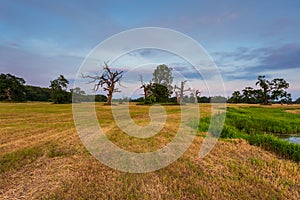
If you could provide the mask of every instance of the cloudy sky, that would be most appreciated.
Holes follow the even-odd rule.
[[[14,0],[1,0],[0,5],[0,73],[10,73],[25,79],[27,84],[48,87],[49,81],[61,74],[65,75],[71,82],[76,78],[76,74],[85,59],[96,46],[111,36],[130,29],[145,27],[160,27],[176,30],[192,38],[200,44],[216,64],[221,73],[227,95],[231,94],[233,90],[240,90],[247,86],[254,86],[258,75],[266,75],[269,79],[281,77],[287,80],[290,84],[290,91],[294,99],[300,96],[300,1],[260,1],[195,1],[190,0],[148,1],[136,0],[126,1],[100,0],[90,1],[76,0],[72,1]],[[200,78],[187,70],[188,64],[168,53],[147,49],[127,53],[114,63],[133,72],[129,77],[145,72],[156,64],[165,63],[172,66],[179,72],[185,73],[187,79],[194,80],[202,89],[204,95],[208,93],[196,79]],[[136,88],[131,84],[128,78],[126,90]],[[139,72],[130,68],[138,65],[143,66]],[[99,60],[99,66],[104,62]]]

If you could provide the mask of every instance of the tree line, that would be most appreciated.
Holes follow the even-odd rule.
[[[0,74],[0,101],[5,102],[15,102],[38,101],[44,102],[63,103],[72,103],[72,97],[73,93],[79,94],[83,94],[85,93],[78,88],[70,89],[70,91],[67,91],[67,86],[69,83],[67,79],[62,75],[61,75],[56,79],[50,82],[49,88],[44,88],[36,86],[25,85],[26,81],[22,78],[9,74]],[[81,101],[90,102],[94,101],[99,102],[105,102],[108,98],[104,95],[96,94],[98,95],[81,95],[80,97]]]
[[[158,66],[154,71],[152,80],[146,84],[143,80],[143,76],[140,74],[139,80],[141,83],[141,88],[144,92],[143,98],[139,98],[139,102],[143,102],[145,104],[161,103],[168,102],[177,104],[181,104],[184,102],[198,103],[204,100],[210,102],[213,100],[213,102],[244,103],[258,103],[266,105],[277,102],[284,103],[291,103],[292,101],[291,94],[285,90],[289,88],[289,84],[282,78],[276,78],[270,81],[265,78],[265,76],[258,76],[258,80],[255,85],[259,86],[259,89],[255,89],[251,87],[247,87],[241,91],[234,91],[231,97],[227,99],[225,97],[201,98],[200,95],[201,93],[199,89],[193,89],[185,87],[186,80],[182,80],[179,86],[175,85],[172,85],[173,78],[172,73],[172,68],[164,64]],[[108,99],[107,103],[109,106],[114,92],[121,92],[115,88],[115,84],[120,82],[123,77],[122,75],[123,71],[119,71],[111,72],[111,71],[107,63],[104,63],[104,71],[102,76],[95,76],[83,75],[84,78],[92,79],[92,82],[96,82],[95,87],[96,91],[100,87],[104,88],[104,91],[108,91]],[[190,91],[190,97],[184,94]],[[171,94],[175,94],[173,98]],[[300,101],[298,98],[296,102]]]
[[[173,80],[172,69],[163,63],[154,70],[152,79],[145,83],[142,74],[137,79],[140,83],[140,88],[143,92],[142,97],[135,99],[124,98],[119,100],[119,102],[126,101],[132,101],[141,104],[168,103],[172,104],[195,103],[223,102],[234,103],[267,104],[279,102],[282,103],[292,103],[291,94],[286,92],[290,84],[281,78],[276,78],[270,81],[263,76],[258,76],[258,80],[255,85],[260,86],[257,90],[251,87],[246,87],[241,91],[234,91],[229,98],[219,96],[211,97],[201,96],[200,89],[190,88],[186,87],[187,80],[182,80],[179,85],[172,85]],[[87,94],[79,88],[74,88],[67,91],[69,81],[62,75],[51,81],[48,88],[25,85],[25,79],[9,74],[0,74],[0,101],[14,102],[35,101],[50,101],[54,103],[89,102],[95,101],[100,102],[102,101],[111,106],[114,93],[121,92],[118,87],[123,79],[123,71],[113,70],[105,61],[103,67],[103,72],[101,76],[82,75],[83,78],[94,84],[93,89],[95,92],[101,89],[107,94],[103,94],[91,95]],[[294,103],[300,103],[299,97]]]
[[[172,71],[173,69],[164,64],[161,65],[157,66],[153,73],[153,78],[148,82],[144,82],[142,75],[139,75],[139,80],[141,85],[139,89],[143,89],[144,93],[142,97],[136,100],[137,101],[144,104],[165,103],[182,104],[186,98],[185,92],[190,92],[190,98],[188,95],[189,100],[188,102],[198,103],[198,97],[200,94],[199,90],[189,88],[185,88],[186,80],[181,81],[181,86],[172,85],[173,79]],[[82,75],[83,78],[90,79],[90,83],[94,83],[94,90],[96,91],[101,87],[107,94],[107,100],[106,104],[111,106],[112,102],[113,94],[120,91],[116,84],[120,84],[123,77],[123,71],[112,71],[108,64],[109,63],[104,62],[103,71],[102,75],[100,76]],[[174,98],[171,94],[175,94]]]
[[[260,88],[259,89],[255,89],[251,87],[246,87],[241,91],[243,92],[238,91],[234,91],[231,96],[228,100],[229,103],[245,103],[256,104],[258,103],[266,105],[277,102],[282,103],[292,103],[292,101],[291,94],[286,91],[289,87],[289,83],[288,83],[282,78],[276,78],[272,80],[271,81],[266,79],[265,76],[258,76],[258,81],[254,84],[259,86]],[[299,99],[295,102],[298,102],[300,98],[297,98]]]

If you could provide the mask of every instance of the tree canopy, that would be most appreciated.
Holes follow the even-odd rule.
[[[0,77],[0,101],[8,101],[19,102],[26,101],[26,97],[25,84],[25,80],[22,78],[20,78],[10,74],[1,74]]]
[[[56,104],[70,103],[71,101],[71,94],[66,91],[67,87],[69,83],[69,81],[62,75],[61,74],[58,78],[49,82],[51,83],[49,87],[51,88],[51,97],[52,101]]]
[[[25,86],[26,94],[26,100],[29,101],[50,101],[51,99],[51,89],[47,88],[43,88],[35,86],[31,86],[27,85]]]
[[[229,102],[234,103],[262,103],[266,105],[275,101],[286,102],[291,102],[291,94],[287,93],[285,89],[288,89],[289,85],[283,78],[276,78],[270,81],[265,78],[265,76],[258,76],[258,81],[255,83],[260,87],[259,89],[255,89],[251,87],[246,87],[242,90],[242,94],[240,91],[234,91],[230,99],[229,98]]]
[[[166,87],[167,87],[169,95],[168,93],[168,95],[169,97],[172,93],[172,89],[173,89],[172,85],[171,85],[173,81],[172,68],[167,66],[168,65],[163,64],[162,65],[158,65],[156,69],[154,70],[153,75],[152,81],[157,84],[160,84]]]
[[[269,104],[269,100],[273,101],[275,100],[290,101],[291,99],[291,94],[287,93],[286,90],[289,86],[289,82],[288,84],[283,78],[276,78],[271,81],[268,80],[264,77],[266,76],[258,76],[258,80],[256,83],[257,86],[258,84],[261,88],[262,99],[264,104],[266,105]]]

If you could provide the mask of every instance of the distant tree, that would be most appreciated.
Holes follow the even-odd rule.
[[[144,93],[144,100],[145,104],[147,102],[151,103],[149,97],[150,99],[150,97],[152,94],[151,87],[153,87],[153,85],[151,81],[149,82],[151,83],[144,83],[143,78],[143,76],[141,75],[139,75],[141,84],[140,88],[142,88]]]
[[[195,104],[198,103],[198,98],[201,94],[201,92],[198,88],[197,91],[196,89],[194,93],[195,95]]]
[[[182,103],[184,99],[184,92],[190,91],[191,90],[190,88],[186,89],[184,89],[184,84],[188,81],[184,80],[186,81],[181,81],[180,87],[179,87],[175,85],[174,88],[175,93],[177,101],[177,104],[182,104]]]
[[[155,70],[154,69],[152,81],[157,84],[160,84],[164,86],[168,89],[168,95],[169,97],[172,93],[172,85],[171,85],[173,81],[172,71],[173,69],[164,64],[158,66],[157,67]]]
[[[198,102],[198,98],[201,94],[200,90],[198,89],[190,89],[191,93],[190,94],[190,103],[192,103],[197,104]]]
[[[202,96],[200,97],[198,97],[198,102],[201,103],[210,103],[211,99],[210,97]]]
[[[72,102],[75,103],[79,103],[83,101],[84,101],[85,95],[84,97],[85,93],[85,92],[78,87],[71,89],[70,90],[72,97]]]
[[[253,100],[254,93],[254,89],[251,87],[246,87],[246,88],[242,90],[243,94],[243,102],[246,103],[251,103]]]
[[[145,101],[143,97],[139,97],[141,98],[133,99],[132,102],[144,102]]]
[[[256,103],[262,104],[263,102],[263,93],[261,89],[254,89],[253,92],[252,98],[253,98],[251,102],[249,103],[253,103],[258,104]]]
[[[215,97],[211,97],[210,100],[211,103],[223,103],[227,102],[227,98],[222,96],[213,96]]]
[[[293,103],[300,104],[300,97]]]
[[[288,83],[282,78],[276,78],[271,81],[271,100],[275,100],[288,101],[288,102],[291,101],[291,94],[286,92],[286,88],[287,90],[289,87],[289,83]]]
[[[198,102],[198,95],[199,97],[201,93],[200,90],[196,89],[198,90],[194,89],[189,90],[191,91],[190,96],[190,103],[192,103],[197,104]]]
[[[1,74],[0,77],[0,101],[8,101],[21,102],[26,100],[26,93],[24,83],[25,85],[25,80],[22,78],[20,78],[10,74]]]
[[[196,98],[194,93],[192,92],[190,93],[189,102],[191,103],[195,103],[197,100],[197,98]]]
[[[242,103],[243,101],[243,95],[239,92],[241,91],[234,91],[232,94],[232,95],[229,100],[230,103]]]
[[[266,76],[258,76],[258,80],[256,83],[257,86],[258,84],[261,88],[262,94],[262,98],[263,102],[265,105],[269,104],[269,100],[273,100],[272,101],[276,100],[285,99],[289,99],[291,95],[285,91],[288,89],[289,85],[283,78],[276,78],[271,81],[268,80],[264,77]]]
[[[189,102],[189,98],[190,99],[188,95],[184,95],[182,103],[183,102]]]
[[[280,103],[283,103],[292,104],[292,98],[290,93],[287,93],[282,99],[281,97]]]
[[[51,98],[54,103],[57,104],[70,103],[71,101],[71,94],[66,91],[67,87],[69,83],[69,81],[62,75],[61,74],[58,78],[52,81],[50,81],[51,94]]]
[[[263,101],[263,102],[265,105],[269,104],[269,100],[270,96],[269,94],[271,90],[270,84],[269,80],[265,79],[265,76],[258,76],[258,82],[257,80],[256,85],[258,85],[262,88],[262,92],[263,96],[262,95]]]
[[[107,102],[107,96],[101,94],[97,94],[96,96],[95,94],[95,102]]]
[[[49,101],[51,98],[51,89],[47,88],[43,88],[36,86],[31,86],[27,85],[25,86],[26,94],[26,100],[31,101]]]
[[[245,87],[242,91],[242,95],[239,91],[235,91],[232,95],[232,96],[229,100],[229,102],[233,103],[237,103],[241,102],[246,103],[262,103],[266,105],[270,103],[270,101],[272,102],[279,101],[283,103],[288,103],[292,101],[291,96],[291,94],[287,93],[286,90],[289,86],[289,82],[288,84],[284,79],[280,78],[276,78],[271,81],[267,80],[264,76],[258,76],[258,80],[255,84],[260,86],[260,89],[255,89],[251,87]]]
[[[82,102],[107,102],[107,96],[101,94],[97,94],[95,95],[84,95],[83,98]]]
[[[165,86],[157,83],[153,83],[151,87],[151,89],[150,89],[152,94],[151,95],[149,98],[150,103],[153,103],[168,102],[169,92],[168,93],[168,88]]]
[[[94,85],[94,91],[97,91],[101,86],[103,89],[103,90],[108,92],[107,95],[107,105],[111,105],[112,101],[113,93],[117,92],[121,92],[120,91],[117,87],[116,89],[116,84],[117,82],[120,86],[120,82],[123,77],[122,73],[124,72],[122,71],[112,71],[108,64],[109,63],[104,62],[104,66],[103,67],[104,71],[102,75],[100,76],[81,75],[84,77],[82,78],[89,78],[93,80],[89,83],[99,82]]]

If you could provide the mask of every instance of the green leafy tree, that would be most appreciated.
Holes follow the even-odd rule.
[[[239,92],[241,91],[234,91],[232,94],[231,98],[229,100],[230,103],[242,103],[243,101],[243,95]]]
[[[274,100],[291,101],[291,94],[286,92],[286,88],[287,90],[289,87],[289,83],[288,83],[282,78],[276,78],[271,81],[271,100]]]
[[[35,86],[30,86],[26,85],[25,87],[26,93],[26,100],[31,101],[49,101],[51,98],[51,89],[47,88],[43,88]]]
[[[202,96],[200,97],[198,97],[198,102],[201,103],[210,103],[211,99],[210,97]]]
[[[83,96],[84,97],[82,101],[83,102],[107,102],[107,97],[105,95],[99,94],[95,95],[91,95],[88,94]]]
[[[253,101],[254,89],[251,87],[246,87],[246,88],[242,90],[243,94],[243,102],[246,103],[251,103]]]
[[[26,93],[24,83],[25,85],[25,80],[22,78],[20,78],[10,74],[1,74],[0,77],[0,101],[10,101],[19,102],[26,101]]]
[[[167,88],[168,96],[169,97],[172,93],[172,88],[173,90],[171,83],[172,85],[173,80],[172,71],[173,69],[164,64],[158,66],[157,67],[155,70],[154,69],[152,81],[157,84],[160,84],[166,87]]]
[[[71,101],[71,94],[66,91],[67,87],[69,83],[69,81],[62,75],[61,74],[58,78],[52,81],[50,81],[51,94],[51,98],[54,103],[57,104],[70,103]]]
[[[255,89],[251,87],[244,87],[246,88],[242,90],[243,94],[242,95],[242,102],[244,103],[248,103],[252,104],[257,103],[262,103],[263,94],[261,89]]]
[[[256,83],[257,86],[258,84],[261,88],[262,94],[262,100],[265,105],[269,104],[269,100],[273,101],[276,100],[289,100],[291,97],[291,95],[285,91],[288,89],[289,85],[283,78],[276,78],[271,81],[268,80],[264,77],[266,76],[258,76],[258,80]]]
[[[95,100],[93,101],[98,102],[107,102],[107,96],[100,94],[95,95],[95,99],[94,97]]]
[[[259,85],[262,89],[262,94],[263,102],[265,105],[269,104],[270,93],[271,89],[270,84],[271,84],[269,80],[265,79],[265,76],[258,76],[258,82],[257,80],[256,85]]]
[[[226,103],[227,102],[227,98],[222,96],[214,96],[210,98],[210,102],[213,103]]]
[[[163,102],[167,102],[168,100],[169,95],[168,88],[165,86],[161,84],[155,83],[153,83],[150,90],[151,90],[151,96],[148,97],[146,101],[149,101],[149,103],[153,103],[157,102],[158,103]]]

